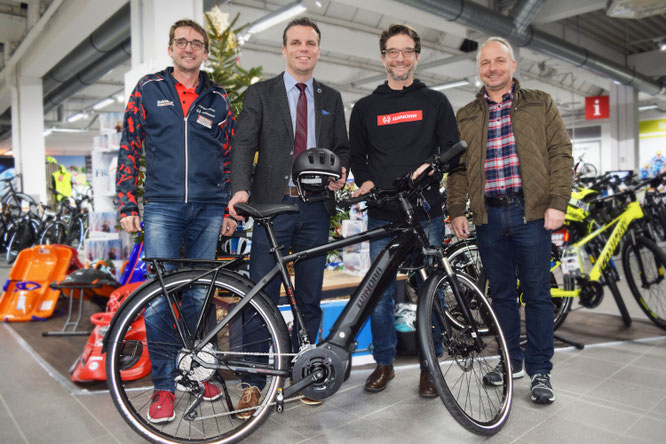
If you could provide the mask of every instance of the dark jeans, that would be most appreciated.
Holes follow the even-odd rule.
[[[304,203],[299,198],[285,196],[281,202],[299,205],[300,213],[280,215],[274,219],[273,224],[279,245],[283,246],[282,254],[287,255],[291,247],[293,252],[302,251],[312,247],[327,243],[329,235],[330,216],[322,202]],[[295,273],[294,285],[297,304],[303,315],[310,341],[316,343],[322,317],[321,304],[322,288],[326,254],[309,259],[297,261],[294,265]],[[269,251],[270,245],[264,228],[256,225],[253,232],[250,259],[250,279],[256,283],[261,279],[276,265],[274,257]],[[248,312],[243,327],[244,351],[266,353],[269,345],[266,341],[266,330]],[[281,281],[278,274],[264,289],[274,304],[278,304]],[[261,387],[264,383],[264,378],[246,375],[243,381]],[[299,327],[295,323],[292,328],[292,349],[298,350],[297,332]],[[256,360],[261,362],[266,360]]]
[[[476,227],[477,242],[484,269],[489,281],[493,308],[505,336],[513,366],[524,363],[528,375],[542,373],[549,374],[552,367],[551,359],[553,355],[553,306],[550,293],[550,259],[551,231],[545,229],[543,219],[528,222],[524,221],[524,202],[520,201],[505,207],[488,207],[488,223]],[[517,288],[516,268],[518,273],[525,303],[525,316],[527,336],[527,344],[524,354],[520,346],[520,337],[521,325]]]
[[[144,244],[146,257],[180,258],[181,254],[181,247],[184,242],[184,258],[214,259],[217,241],[226,205],[218,204],[174,203],[148,202],[144,208],[144,225],[145,229]],[[146,333],[152,368],[152,378],[155,390],[165,390],[173,392],[175,388],[175,371],[176,355],[179,349],[173,344],[180,344],[180,339],[176,339],[176,334],[168,307],[164,298],[160,297],[150,304],[145,314]],[[205,297],[205,290],[185,292],[182,299],[182,309],[190,329],[193,329]],[[176,264],[166,264],[166,269],[174,269]]]
[[[396,285],[395,279],[384,292],[380,300],[371,315],[371,325],[373,349],[373,357],[378,365],[391,365],[396,355],[397,335],[394,323],[395,319],[394,306],[395,302],[394,297]],[[431,245],[441,246],[444,233],[444,222],[440,216],[430,221],[420,222]],[[370,246],[370,257],[373,262],[383,248],[391,242],[392,236],[371,241]],[[368,230],[374,229],[385,225],[390,222],[368,217]]]

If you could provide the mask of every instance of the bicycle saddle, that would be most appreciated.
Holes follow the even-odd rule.
[[[286,214],[297,213],[300,211],[298,205],[284,204],[253,204],[237,203],[234,208],[245,215],[258,219],[268,219],[280,214]]]

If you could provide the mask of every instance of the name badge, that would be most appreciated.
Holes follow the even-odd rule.
[[[204,126],[210,129],[212,128],[212,124],[213,124],[212,120],[209,119],[201,115],[199,115],[196,120],[199,124]]]

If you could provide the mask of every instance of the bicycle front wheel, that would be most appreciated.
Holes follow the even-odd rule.
[[[66,243],[67,235],[67,228],[65,224],[61,221],[55,221],[46,225],[41,234],[40,239],[40,243],[45,245],[50,244],[54,244],[63,245]]]
[[[625,243],[622,253],[622,261],[624,270],[631,292],[641,308],[651,321],[661,328],[666,330],[666,283],[665,279],[666,267],[666,254],[651,240],[641,236],[636,236],[634,245],[630,242]]]
[[[34,242],[34,236],[30,225],[30,221],[21,221],[12,228],[12,233],[8,233],[9,237],[6,254],[6,260],[8,264],[12,264],[16,259],[19,253],[23,250],[32,246]]]
[[[440,272],[430,276],[424,285],[420,294],[417,315],[417,327],[420,347],[431,377],[439,395],[447,409],[458,423],[471,432],[485,436],[493,436],[504,426],[508,418],[512,401],[513,378],[505,376],[511,374],[509,354],[500,327],[488,301],[471,277],[458,272],[452,277]],[[472,313],[472,318],[464,321],[465,328],[450,328],[445,302],[447,293],[453,293],[451,278],[456,279],[461,293],[457,299],[462,301]],[[482,377],[499,365],[505,374],[504,383],[499,386],[485,386]],[[477,319],[479,317],[486,332],[478,334]]]
[[[277,308],[262,293],[256,294],[240,311],[234,312],[251,288],[250,282],[231,273],[222,271],[214,277],[203,270],[190,270],[164,275],[165,290],[174,298],[165,304],[166,298],[158,281],[151,282],[139,288],[119,309],[107,337],[107,378],[111,396],[118,410],[127,423],[144,438],[156,442],[235,442],[246,437],[266,420],[272,409],[272,403],[287,374],[289,343],[286,325]],[[165,374],[178,382],[175,392],[175,419],[167,422],[153,423],[147,417],[153,393],[153,381],[156,377],[156,360],[169,361],[176,371]],[[244,387],[244,383],[256,385],[261,392],[258,408],[250,410],[249,418],[240,420],[236,409]],[[195,402],[202,382],[215,385],[222,393],[218,400]],[[201,298],[210,302],[190,316],[185,310],[188,298]],[[149,352],[152,365],[150,372],[132,372]],[[204,345],[202,340],[231,312],[232,318]],[[245,329],[252,329],[254,342],[248,343]],[[149,329],[158,333],[146,335],[146,325],[150,322]],[[182,338],[176,331],[176,327],[185,332]],[[160,305],[167,310],[162,315]]]

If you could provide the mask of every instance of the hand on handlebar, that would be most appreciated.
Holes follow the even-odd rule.
[[[418,167],[412,174],[411,178],[412,180],[416,180],[423,172],[432,166],[430,163],[424,163]],[[430,169],[432,170],[428,173],[429,176],[434,174],[434,170]]]
[[[365,181],[358,190],[357,190],[353,193],[353,197],[357,197],[361,195],[368,194],[371,190],[375,188],[375,185],[373,181]]]

